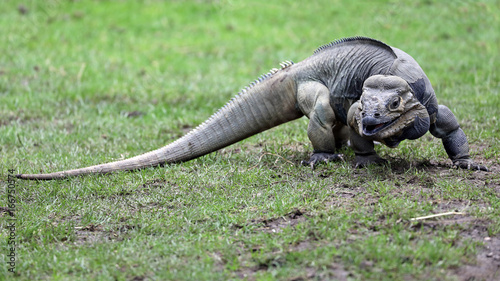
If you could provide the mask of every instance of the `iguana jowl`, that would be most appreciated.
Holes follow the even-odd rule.
[[[470,159],[467,139],[452,112],[445,105],[438,105],[434,91],[428,78],[415,60],[404,52],[373,39],[362,37],[353,37],[335,41],[318,49],[312,56],[298,63],[285,62],[280,69],[274,69],[249,86],[206,121],[178,140],[161,148],[132,158],[85,168],[45,174],[19,174],[17,178],[47,180],[93,173],[107,173],[123,170],[131,170],[190,160],[215,151],[263,131],[305,115],[310,119],[307,132],[314,151],[309,161],[302,161],[312,167],[320,162],[340,159],[341,155],[335,153],[336,149],[349,140],[356,154],[356,166],[363,166],[373,163],[381,163],[385,161],[375,153],[373,141],[378,141],[390,147],[396,147],[402,140],[419,138],[429,131],[436,137],[441,138],[445,149],[453,163],[460,168],[486,170],[484,166],[477,164]]]

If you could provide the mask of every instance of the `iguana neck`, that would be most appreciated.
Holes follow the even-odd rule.
[[[338,93],[332,92],[334,96],[343,96],[350,99],[357,99],[361,94],[362,86],[365,80],[369,77],[378,74],[385,74],[390,68],[396,58],[396,56],[390,47],[386,45],[382,46],[371,44],[357,44],[353,43],[344,43],[334,47],[329,48],[317,53],[309,58],[311,66],[317,76],[317,79],[323,83],[333,91],[343,91]]]

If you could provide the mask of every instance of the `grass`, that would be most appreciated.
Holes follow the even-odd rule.
[[[316,1],[306,4],[296,1],[171,1],[23,1],[6,0],[0,8],[0,33],[5,36],[0,48],[0,132],[1,256],[7,261],[10,214],[7,210],[8,169],[23,173],[55,171],[85,166],[136,155],[166,145],[203,121],[252,80],[285,60],[299,61],[309,56],[319,46],[339,38],[356,35],[374,37],[406,51],[418,61],[432,81],[440,102],[452,108],[468,137],[474,159],[489,166],[493,173],[484,173],[452,169],[440,141],[428,135],[418,140],[403,142],[398,149],[376,148],[391,163],[386,167],[352,168],[353,152],[345,150],[348,162],[330,163],[312,171],[298,164],[312,151],[306,134],[307,120],[301,119],[260,134],[235,145],[190,162],[155,169],[46,182],[16,181],[16,273],[11,273],[3,262],[0,279],[111,280],[217,280],[229,279],[266,280],[347,280],[457,280],[498,278],[494,258],[485,257],[489,252],[500,253],[500,167],[499,154],[500,78],[496,67],[500,57],[500,3],[496,1],[462,1],[451,4],[443,1]],[[467,214],[414,222],[410,218],[455,210]]]

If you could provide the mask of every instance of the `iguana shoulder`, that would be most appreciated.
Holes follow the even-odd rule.
[[[416,60],[405,52],[397,48],[392,47],[397,57],[390,69],[386,74],[400,77],[406,81],[412,89],[417,99],[421,104],[425,106],[431,118],[431,122],[434,123],[436,114],[438,109],[438,102],[433,88],[430,81]]]

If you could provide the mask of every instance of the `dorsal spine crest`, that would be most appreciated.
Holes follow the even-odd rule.
[[[285,61],[281,63],[280,62],[281,69],[284,69],[289,67],[294,64],[293,62],[289,61]]]
[[[315,50],[314,54],[317,54],[321,52],[334,46],[349,42],[356,41],[363,41],[368,42],[387,48],[392,51],[392,49],[386,44],[382,42],[381,41],[366,37],[360,36],[354,36],[356,37],[351,37],[339,39],[325,45],[321,46],[317,49]]]
[[[281,63],[280,62],[281,69],[276,68],[272,68],[269,72],[261,76],[239,92],[236,96],[232,98],[221,108],[211,116],[205,121],[194,129],[187,133],[186,136],[189,136],[193,134],[200,128],[204,126],[223,112],[226,108],[230,106],[237,101],[238,98],[244,98],[245,94],[258,84],[262,82],[267,79],[271,78],[272,76],[280,71],[290,67],[295,64],[293,63],[295,62],[287,60]]]
[[[250,85],[246,87],[239,92],[237,96],[238,96],[245,93],[254,87],[258,84],[271,77],[278,72],[291,66],[294,64],[292,61],[286,61],[280,63],[281,68],[280,69],[276,68],[271,69],[268,73],[265,74],[260,76],[257,80],[253,81]]]

